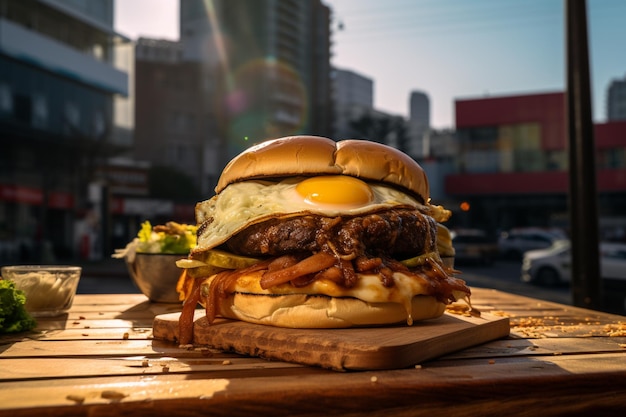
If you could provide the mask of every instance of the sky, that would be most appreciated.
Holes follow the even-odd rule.
[[[431,108],[431,125],[435,128],[454,128],[454,100],[461,99],[564,91],[566,85],[564,8],[565,0],[384,0],[321,0],[332,9],[333,51],[332,66],[353,71],[374,80],[374,108],[385,112],[408,117],[410,91],[422,91],[429,95]],[[611,80],[626,78],[626,0],[587,0],[590,69],[593,115],[596,122],[606,122],[606,93]],[[134,40],[141,36],[178,40],[178,0],[115,0],[115,29]]]

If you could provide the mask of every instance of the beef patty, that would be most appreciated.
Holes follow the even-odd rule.
[[[347,218],[339,217],[326,217],[315,215],[281,219],[273,219],[251,226],[232,237],[227,243],[228,248],[235,253],[252,256],[277,256],[290,253],[328,251],[347,257],[364,255],[375,256],[411,257],[435,250],[437,225],[433,218],[415,210],[405,209],[394,209],[367,215]]]

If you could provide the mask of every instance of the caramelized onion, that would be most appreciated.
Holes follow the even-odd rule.
[[[193,340],[193,326],[195,309],[200,299],[200,287],[201,279],[194,279],[192,287],[188,297],[184,300],[182,311],[179,320],[179,343],[183,345],[191,343]]]
[[[326,269],[315,274],[314,278],[315,280],[320,279],[324,279],[340,284],[343,282],[343,273],[340,268],[336,266],[331,267]]]
[[[352,261],[345,260],[325,252],[319,252],[303,259],[291,255],[287,255],[261,262],[244,269],[223,271],[214,276],[208,287],[208,292],[205,297],[206,317],[211,324],[218,314],[219,299],[228,297],[234,290],[237,280],[242,276],[261,270],[265,271],[260,281],[261,288],[265,289],[288,282],[297,287],[303,287],[319,279],[330,280],[346,288],[354,286],[358,278],[357,271],[379,274],[382,284],[387,287],[395,285],[393,272],[400,272],[419,281],[426,290],[427,294],[446,304],[455,300],[453,292],[457,291],[469,294],[469,289],[463,280],[449,275],[453,270],[447,271],[438,258],[429,257],[425,263],[416,268],[409,269],[399,261],[387,258],[368,258],[363,255]],[[189,343],[193,330],[193,309],[201,296],[199,285],[200,279],[195,279],[191,296],[185,303],[181,317],[181,344]],[[409,314],[408,321],[412,321]]]
[[[363,272],[373,270],[380,267],[383,263],[381,258],[378,257],[374,258],[369,258],[365,256],[359,256],[355,261],[355,269],[359,272]]]
[[[265,289],[288,282],[301,276],[318,272],[334,265],[337,259],[332,255],[324,252],[319,252],[309,257],[304,259],[296,264],[281,270],[269,271],[264,274],[260,281],[261,288]]]

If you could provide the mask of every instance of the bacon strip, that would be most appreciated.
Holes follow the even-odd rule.
[[[315,273],[331,267],[336,263],[336,259],[333,255],[323,252],[319,252],[305,259],[296,264],[281,270],[269,271],[264,274],[260,281],[261,288],[265,289],[288,282],[303,275]]]

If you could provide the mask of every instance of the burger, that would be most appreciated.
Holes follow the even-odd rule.
[[[181,341],[190,336],[194,310],[198,303],[205,307],[207,320],[212,323],[217,316],[254,323],[293,328],[337,328],[384,325],[440,317],[447,305],[459,299],[469,300],[470,290],[440,255],[453,253],[450,240],[445,238],[446,228],[440,225],[451,216],[443,207],[430,204],[428,179],[422,167],[406,154],[389,146],[365,140],[334,140],[315,136],[293,136],[263,142],[244,151],[227,164],[218,181],[213,198],[196,204],[197,245],[186,258],[176,264],[183,269],[177,288],[184,302],[180,322]]]

